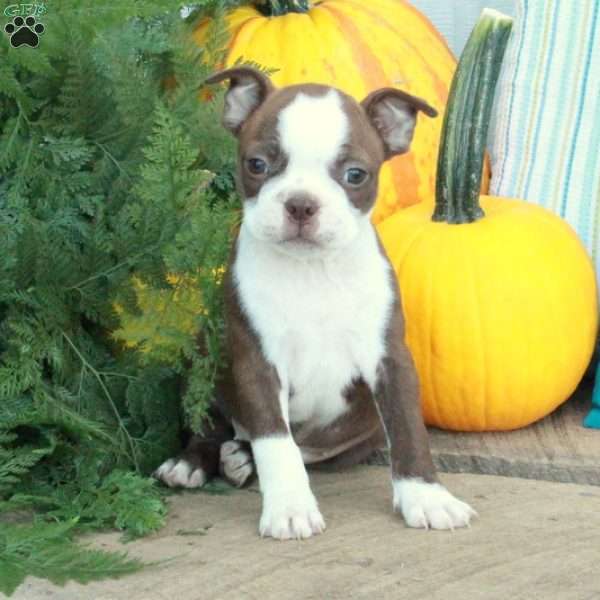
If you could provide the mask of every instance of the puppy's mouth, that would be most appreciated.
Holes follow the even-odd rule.
[[[299,244],[302,246],[318,246],[319,242],[313,238],[302,235],[293,235],[285,237],[281,240],[280,244]]]
[[[317,247],[321,245],[319,241],[314,237],[314,233],[306,230],[305,228],[299,227],[296,231],[290,232],[285,232],[279,243],[289,245],[296,245],[308,247],[313,246]]]

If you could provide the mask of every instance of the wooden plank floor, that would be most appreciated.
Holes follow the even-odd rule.
[[[562,407],[544,419],[526,428],[510,432],[492,433],[459,433],[430,428],[430,440],[433,456],[439,470],[443,472],[488,474],[595,485],[600,486],[600,430],[589,429],[582,426],[582,421],[590,406],[592,387],[592,381],[586,381]],[[382,451],[368,461],[374,464],[388,464],[387,452]]]

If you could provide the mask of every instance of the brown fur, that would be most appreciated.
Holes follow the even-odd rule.
[[[430,452],[427,434],[420,407],[418,378],[412,357],[404,339],[404,322],[399,298],[396,299],[396,307],[389,325],[387,339],[387,353],[379,365],[377,382],[374,397],[379,409],[389,442],[392,473],[394,479],[406,477],[420,477],[429,482],[436,482],[436,474]]]

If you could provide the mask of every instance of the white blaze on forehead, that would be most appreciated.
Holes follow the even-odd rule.
[[[349,137],[351,123],[344,109],[343,98],[339,92],[325,89],[320,95],[313,95],[300,91],[277,116],[277,133],[280,145],[287,158],[285,168],[267,179],[255,197],[244,203],[244,228],[257,240],[276,243],[277,252],[290,253],[297,257],[314,257],[346,246],[357,236],[368,216],[353,206],[344,188],[329,171]],[[290,236],[289,221],[286,217],[285,202],[297,193],[308,194],[318,202],[319,208],[312,237],[315,244],[307,247],[283,244]]]
[[[282,148],[292,162],[306,162],[327,165],[337,156],[348,135],[349,125],[347,116],[343,109],[340,95],[334,90],[330,90],[327,94],[319,96],[311,96],[300,92],[288,107],[282,110],[279,116],[278,129]]]

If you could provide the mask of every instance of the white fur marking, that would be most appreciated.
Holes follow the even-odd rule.
[[[203,470],[199,468],[192,470],[192,466],[186,461],[182,459],[178,460],[173,459],[169,459],[159,466],[153,474],[155,478],[160,480],[170,487],[177,487],[194,488],[201,487],[206,483],[207,479],[206,475]]]
[[[242,445],[235,440],[231,440],[222,444],[220,450],[220,458],[225,476],[235,485],[239,487],[243,486],[254,471],[254,464],[250,453],[243,449]]]
[[[428,483],[419,478],[393,480],[394,509],[401,512],[406,523],[410,527],[431,529],[453,529],[459,527],[469,526],[471,518],[478,514],[467,504],[457,499],[444,487],[438,483]]]
[[[271,537],[282,540],[287,539],[303,539],[322,532],[325,528],[325,523],[319,509],[315,498],[310,488],[308,478],[299,449],[291,437],[287,435],[258,438],[251,443],[263,498],[263,506],[259,526],[259,532],[262,537]]]
[[[343,110],[340,97],[337,91],[331,89],[325,96],[311,96],[300,93],[293,102],[280,113],[279,120],[279,128],[282,148],[294,162],[306,164],[320,169],[338,155],[341,146],[347,138],[349,130],[348,118]]]

